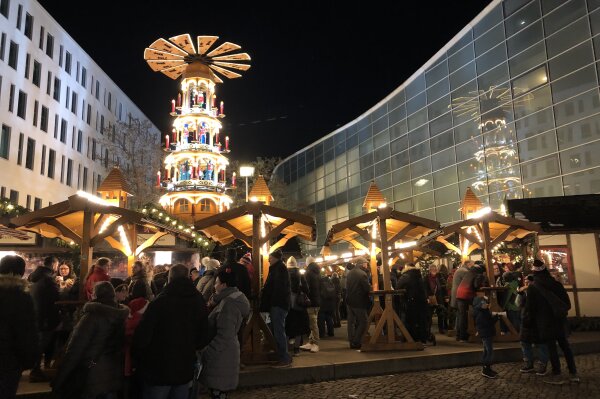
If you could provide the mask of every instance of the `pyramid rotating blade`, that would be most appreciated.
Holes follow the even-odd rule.
[[[174,54],[183,56],[183,57],[188,55],[188,54],[180,49],[176,46],[166,40],[162,38],[160,38],[151,44],[149,47],[150,48],[157,50]]]
[[[148,65],[150,66],[152,70],[156,72],[175,67],[181,65],[185,64],[185,61],[181,60],[147,60]]]
[[[223,75],[228,78],[232,79],[236,78],[241,77],[241,75],[237,73],[228,70],[215,65],[210,65],[209,67],[215,71]]]
[[[162,70],[161,72],[167,76],[173,79],[175,79],[179,78],[184,71],[187,66],[187,64],[183,64],[178,66]]]
[[[183,34],[181,35],[180,35],[169,38],[169,40],[185,51],[191,55],[196,53],[191,36],[188,34]]]
[[[217,41],[219,37],[217,36],[197,36],[197,41],[198,53],[201,55],[205,54],[213,44]]]
[[[250,61],[251,57],[246,53],[240,53],[238,54],[234,54],[216,57],[213,58],[213,60],[217,61]]]
[[[215,61],[214,64],[217,65],[227,68],[237,69],[238,70],[247,71],[251,66],[252,65],[246,64],[242,64],[226,62]]]
[[[233,51],[241,48],[242,47],[238,45],[230,42],[225,42],[219,46],[215,49],[206,55],[210,57]]]
[[[183,60],[183,56],[178,55],[174,54],[149,48],[144,49],[144,59],[147,60]]]

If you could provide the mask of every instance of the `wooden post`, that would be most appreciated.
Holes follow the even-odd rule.
[[[261,262],[260,243],[260,229],[261,217],[260,212],[256,211],[252,215],[252,227],[253,231],[252,238],[252,261],[254,265],[254,274],[252,284],[252,290],[257,297],[260,292],[261,280],[263,273]]]
[[[490,235],[489,224],[488,222],[482,222],[483,239],[485,263],[486,271],[491,288],[495,286],[494,272],[491,259],[492,259],[491,239]]]
[[[80,282],[79,295],[79,300],[87,300],[85,286],[85,279],[92,265],[93,249],[91,245],[91,236],[94,226],[93,220],[94,214],[91,210],[84,210],[83,225],[81,244]]]

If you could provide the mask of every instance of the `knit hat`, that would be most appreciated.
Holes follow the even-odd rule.
[[[148,302],[145,298],[141,297],[134,299],[129,302],[128,305],[131,311],[131,313],[133,313],[137,312],[145,307]]]
[[[250,252],[248,252],[240,258],[239,263],[246,266],[251,266],[252,264],[252,257]]]
[[[286,265],[289,269],[290,268],[298,267],[297,262],[294,256],[290,256],[287,261]]]
[[[207,268],[208,266],[208,262],[211,258],[207,256],[201,259],[201,264],[205,267]]]
[[[209,258],[207,262],[206,263],[206,270],[213,270],[219,268],[220,264],[220,263],[218,260]]]
[[[283,256],[282,252],[279,250],[277,250],[273,252],[269,255],[279,260],[281,260]]]
[[[533,263],[532,270],[535,272],[540,272],[546,269],[546,264],[545,266],[544,262],[539,259],[535,259]]]
[[[306,259],[306,266],[310,265],[310,264],[315,262],[315,258],[311,256],[308,256]]]

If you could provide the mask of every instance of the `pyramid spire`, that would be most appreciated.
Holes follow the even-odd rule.
[[[114,202],[114,206],[127,207],[127,199],[128,195],[131,195],[131,190],[120,168],[115,166],[109,173],[100,185],[97,191],[101,196],[104,199],[110,202]]]
[[[384,204],[387,204],[387,202],[383,195],[374,181],[372,181],[364,201],[363,206],[368,211],[372,209],[375,209]]]
[[[467,219],[469,215],[475,212],[484,207],[483,203],[477,197],[472,190],[471,187],[467,187],[461,206],[461,212],[463,219]]]
[[[264,202],[267,206],[274,199],[263,176],[259,175],[254,184],[249,194],[248,195],[251,201]]]

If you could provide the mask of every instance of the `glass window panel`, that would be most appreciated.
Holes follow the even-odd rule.
[[[515,196],[517,192],[520,192],[521,182],[520,172],[518,166],[502,169],[495,169],[488,172],[488,189],[489,193],[499,192],[502,191],[507,194],[511,194],[511,198]]]
[[[592,35],[597,35],[600,31],[600,10],[599,12],[598,10],[591,13],[590,14],[590,19],[591,25]]]
[[[479,135],[480,133],[478,122],[473,120],[471,120],[464,124],[458,126],[454,128],[454,137],[456,143],[460,143],[466,140],[470,139]]]
[[[514,57],[509,60],[509,64],[511,76],[517,76],[528,70],[541,64],[546,61],[546,54],[544,42],[540,42]]]
[[[433,192],[428,192],[423,194],[415,195],[413,198],[413,202],[415,211],[423,210],[431,208],[435,207],[434,206],[434,199]]]
[[[436,65],[436,66],[425,72],[425,77],[427,88],[432,86],[448,75],[448,68],[446,60],[444,60]]]
[[[382,175],[390,172],[390,162],[389,158],[388,158],[383,161],[379,162],[375,164],[375,174],[376,176],[380,176]]]
[[[508,17],[509,16],[513,13],[517,11],[523,6],[529,2],[531,0],[505,0],[504,2],[503,0],[504,10],[504,15]]]
[[[559,173],[558,155],[552,155],[547,157],[530,162],[521,164],[522,175],[524,184],[552,177],[557,176]]]
[[[600,0],[587,0],[588,8],[590,11],[594,10],[599,7],[600,7]]]
[[[370,113],[369,117],[372,122],[376,121],[382,117],[387,114],[387,105],[385,104],[376,109]]]
[[[425,90],[425,82],[424,75],[420,73],[405,89],[405,91],[407,99],[409,99],[415,96],[421,92]]]
[[[381,147],[374,151],[374,158],[377,162],[382,160],[390,157],[390,150],[388,145],[385,145]]]
[[[389,113],[389,124],[392,125],[406,117],[406,109],[404,105],[398,107]]]
[[[348,164],[348,173],[349,175],[357,173],[360,171],[360,165],[358,160]]]
[[[433,184],[431,175],[426,175],[422,176],[417,179],[413,179],[411,183],[413,187],[412,188],[413,194],[419,194],[424,192],[431,191],[433,188]]]
[[[547,83],[548,79],[545,65],[541,67],[533,70],[518,78],[513,80],[512,84],[513,94],[515,96],[525,93],[542,85]]]
[[[416,113],[408,117],[407,121],[408,123],[408,128],[409,130],[413,130],[421,126],[427,122],[427,109],[425,108],[423,109],[422,109]]]
[[[472,80],[476,78],[476,73],[475,62],[473,61],[464,66],[464,67],[451,74],[449,78],[451,90],[453,90]]]
[[[473,30],[475,37],[477,37],[489,30],[489,29],[502,21],[502,9],[501,5],[498,5],[495,7],[476,24]]]
[[[589,38],[590,34],[587,18],[583,18],[553,35],[547,38],[546,43],[547,47],[548,57],[551,58],[564,51]]]
[[[426,94],[427,92],[427,103],[431,103],[435,101],[445,95],[449,93],[449,83],[447,78],[446,78],[427,89]]]
[[[600,154],[600,141],[596,141],[591,143],[573,148],[560,152],[561,165],[563,173],[569,173],[576,172],[593,167],[600,166],[600,157],[597,155]]]
[[[427,157],[423,159],[410,164],[411,172],[411,176],[414,177],[418,177],[428,173],[431,173],[431,164],[430,157]]]
[[[471,179],[465,181],[459,182],[459,190],[460,198],[463,199],[465,195],[466,189],[470,187],[474,193],[483,204],[487,204],[487,184],[478,179]]]
[[[519,148],[520,161],[523,162],[553,153],[557,151],[556,137],[554,131],[549,131],[520,142],[518,146]]]
[[[563,196],[562,188],[562,184],[561,180],[558,176],[557,178],[550,179],[535,183],[527,185],[523,187],[523,198],[534,198],[559,196]]]
[[[403,184],[398,185],[393,188],[393,195],[395,200],[398,200],[410,197],[412,196],[411,184],[412,183],[408,182]],[[402,210],[395,206],[395,209],[402,212],[407,212]],[[412,211],[412,205],[411,203],[411,207],[410,211]]]
[[[330,173],[325,176],[325,185],[326,187],[335,183],[335,173]]]
[[[403,120],[390,127],[390,136],[392,140],[396,138],[400,137],[406,134],[408,129],[407,128],[407,120]]]
[[[544,15],[548,14],[557,7],[565,3],[565,0],[541,0],[542,10]]]
[[[445,150],[436,154],[432,159],[432,167],[434,171],[444,168],[454,163],[455,163],[455,153],[454,148],[449,148]]]
[[[390,144],[392,154],[395,154],[407,149],[408,147],[408,136],[406,135],[394,141]]]
[[[359,154],[361,157],[372,152],[373,150],[373,148],[372,139],[368,139],[368,140],[364,142],[359,145]]]
[[[365,182],[369,182],[373,180],[375,176],[373,167],[369,167],[367,168],[363,168],[360,173],[361,177],[361,181],[364,183]]]
[[[541,21],[537,21],[520,32],[508,39],[507,42],[508,55],[511,57],[530,47],[543,39],[543,32],[542,25]]]
[[[462,220],[461,215],[459,209],[461,206],[459,202],[437,207],[436,208],[436,220],[440,223],[444,224],[458,221]]]
[[[594,62],[593,52],[590,41],[587,41],[572,49],[549,61],[550,79],[555,80],[575,70]]]
[[[479,56],[494,47],[499,43],[504,41],[505,37],[503,24],[499,24],[482,36],[474,42],[476,56]]]
[[[361,182],[360,178],[360,174],[349,175],[349,186],[352,187],[356,187],[360,186]]]
[[[341,178],[343,179],[339,179],[336,183],[336,192],[341,193],[342,193],[348,189],[348,179],[346,178]]]
[[[450,130],[438,135],[432,137],[431,142],[430,141],[432,153],[438,152],[446,148],[453,146],[454,142],[453,132]],[[448,119],[450,122],[450,118],[442,117],[441,119]],[[433,125],[433,123],[429,126]],[[429,128],[433,129],[433,127]],[[433,135],[433,130],[432,132]]]
[[[554,101],[557,102],[576,95],[587,90],[597,86],[595,65],[591,65],[587,67],[571,74],[556,81],[551,84]]]
[[[448,185],[457,183],[458,179],[455,165],[451,167],[447,168],[432,173],[433,181],[435,189],[441,187]]]
[[[552,108],[546,108],[546,109],[527,116],[515,122],[515,126],[517,131],[518,140],[522,140],[553,128],[554,126],[554,120]]]
[[[438,100],[428,106],[428,114],[430,120],[435,118],[445,113],[449,110],[450,106],[450,96],[446,96]]]
[[[373,154],[372,152],[360,158],[360,165],[361,169],[363,169],[373,165]]]
[[[435,197],[435,201],[436,205],[443,205],[454,202],[459,201],[458,185],[451,185],[443,188],[436,189],[434,193]]]
[[[406,105],[408,115],[412,114],[422,108],[426,105],[426,94],[427,93],[423,92],[421,93],[415,97],[411,98]]]
[[[600,139],[600,118],[597,116],[593,116],[562,127],[557,130],[558,147],[562,150],[577,145],[584,144],[595,140]]]
[[[481,149],[482,143],[482,138],[483,137],[479,136],[456,145],[455,150],[458,163],[459,162],[475,157],[476,153]]]
[[[585,0],[572,0],[565,3],[560,9],[545,16],[544,21],[544,26],[546,33],[548,36],[555,32],[556,32],[585,14],[586,12],[586,7]]]
[[[473,38],[471,29],[469,29],[448,51],[447,54],[450,55],[455,53],[459,50],[461,49],[469,43]]]
[[[389,100],[388,105],[388,110],[392,110],[394,109],[405,102],[405,95],[404,91],[401,91],[396,94]]]
[[[394,170],[407,165],[409,164],[409,158],[408,151],[403,151],[401,152],[396,154],[392,154],[391,161],[392,170]]]
[[[516,98],[514,102],[514,108],[515,118],[517,119],[535,112],[551,105],[552,103],[549,86],[547,85],[537,89],[528,94]]]
[[[472,80],[459,88],[458,88],[451,92],[451,97],[453,102],[460,102],[467,101],[472,98],[477,94],[477,84],[476,80]]]
[[[337,169],[341,169],[339,168],[345,167],[346,163],[346,157],[344,156],[340,157],[337,157],[335,161],[336,170]]]
[[[428,131],[428,127],[427,125],[423,125],[423,126],[410,132],[408,136],[410,145],[411,146],[415,145],[425,140],[429,137]]]
[[[567,195],[595,194],[600,193],[600,168],[596,168],[563,176],[563,184],[564,194]]]
[[[540,7],[538,1],[534,1],[521,9],[516,13],[505,20],[506,31],[506,35],[510,36],[522,30],[535,21],[541,18]]]
[[[388,119],[387,115],[375,121],[372,126],[372,131],[374,135],[375,135],[382,131],[383,130],[388,128]]]
[[[430,128],[430,136],[434,136],[438,134],[451,128],[452,126],[452,120],[451,113],[448,112],[444,115],[434,120],[429,124]]]
[[[409,154],[411,162],[421,159],[426,156],[430,156],[429,142],[427,141],[422,142],[422,143],[410,148],[409,150]]]
[[[477,57],[476,63],[477,73],[480,75],[486,72],[495,66],[499,64],[507,59],[506,52],[506,46],[504,42],[503,42],[485,54],[478,58]]]
[[[480,177],[485,175],[484,170],[484,165],[475,159],[470,159],[470,160],[457,164],[457,169],[458,177],[459,181],[467,180]]]
[[[390,135],[388,130],[387,129],[377,134],[373,139],[375,149],[376,148],[378,148],[384,145],[389,144],[390,140]]]
[[[406,166],[392,172],[392,180],[394,185],[401,184],[408,182],[410,182],[410,167]]]
[[[508,72],[508,63],[504,62],[486,73],[478,77],[478,85],[481,90],[486,91],[490,90],[491,88],[499,86],[507,81],[509,77]]]
[[[383,190],[387,188],[391,187],[391,173],[389,173],[382,175],[377,175],[376,173],[375,182],[380,189]]]
[[[474,60],[474,48],[473,43],[469,43],[468,45],[454,54],[448,57],[448,63],[449,71],[452,72],[456,71],[466,65],[470,62]]]

